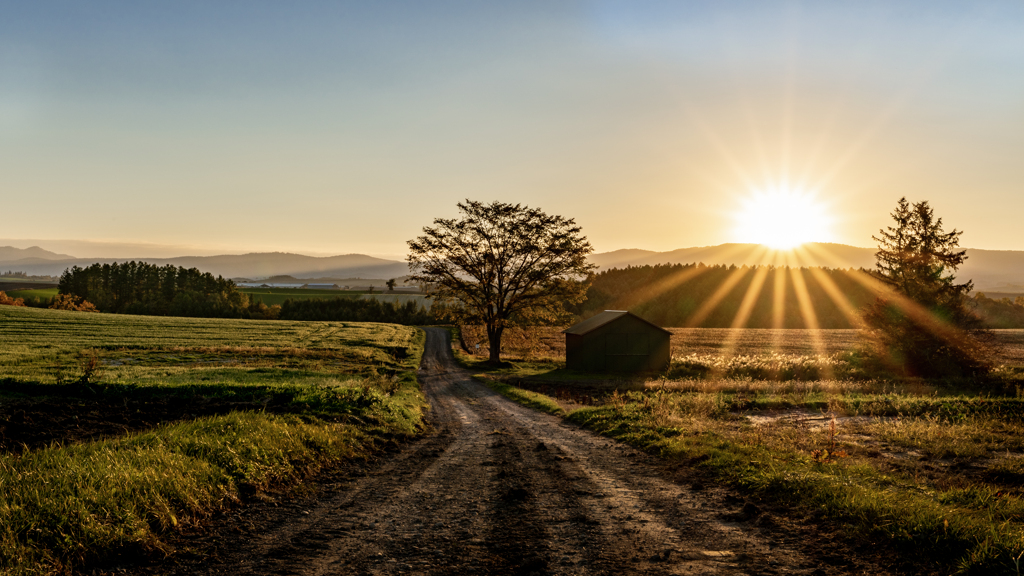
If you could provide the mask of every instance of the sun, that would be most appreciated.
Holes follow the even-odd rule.
[[[761,244],[777,250],[791,249],[807,242],[822,241],[830,241],[833,221],[826,208],[813,193],[785,187],[774,187],[754,191],[744,199],[742,208],[736,215],[736,235],[739,242]]]

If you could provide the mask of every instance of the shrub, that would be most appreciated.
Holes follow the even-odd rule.
[[[25,306],[24,300],[21,298],[12,298],[2,291],[0,291],[0,305]]]
[[[48,308],[58,310],[76,311],[91,312],[98,312],[97,308],[92,304],[82,298],[67,294],[59,294]]]

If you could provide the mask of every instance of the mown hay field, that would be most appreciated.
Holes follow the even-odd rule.
[[[778,355],[794,357],[829,356],[854,350],[863,343],[861,331],[849,329],[825,329],[819,330],[791,329],[667,328],[671,333],[671,354],[675,359],[694,355],[701,357],[727,354],[731,356],[755,356]],[[565,342],[561,327],[532,327],[527,329],[514,328],[507,331],[503,340],[503,353],[516,358],[564,360]],[[1016,329],[992,330],[994,336],[994,364],[1024,365],[1024,330]],[[463,337],[471,352],[480,356],[487,356],[488,344],[483,326],[462,326]]]
[[[164,533],[201,522],[216,510],[274,486],[287,486],[320,469],[349,458],[363,458],[394,439],[419,433],[424,402],[414,376],[423,345],[423,332],[411,327],[368,323],[266,321],[135,316],[61,311],[0,306],[0,506],[0,573],[43,574],[75,572],[120,550],[159,554]]]

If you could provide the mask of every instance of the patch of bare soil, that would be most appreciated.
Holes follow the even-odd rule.
[[[870,551],[850,549],[811,524],[788,519],[785,512],[742,499],[693,476],[687,467],[667,465],[626,446],[510,402],[475,381],[452,361],[445,331],[428,329],[427,348],[419,375],[430,401],[432,433],[373,463],[351,465],[320,479],[303,497],[274,497],[234,510],[222,518],[174,536],[170,542],[176,551],[162,561],[127,568],[138,560],[123,558],[120,565],[97,566],[94,573],[173,574],[602,574],[889,574]]]

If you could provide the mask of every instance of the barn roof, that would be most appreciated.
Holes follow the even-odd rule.
[[[631,316],[663,332],[670,333],[669,331],[638,316],[627,311],[606,310],[588,319],[582,321],[564,330],[563,333],[567,334],[582,335],[590,332],[598,328],[625,316]]]

